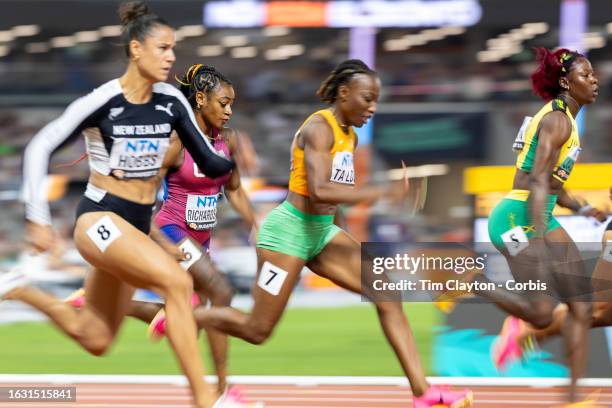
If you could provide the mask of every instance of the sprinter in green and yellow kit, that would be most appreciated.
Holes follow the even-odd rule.
[[[576,117],[582,106],[594,102],[598,94],[598,83],[589,60],[581,54],[564,49],[557,50],[537,49],[538,65],[531,77],[534,92],[547,101],[532,119],[527,118],[513,146],[519,151],[512,191],[493,209],[489,222],[489,236],[496,248],[505,256],[516,282],[523,283],[533,282],[546,289],[520,293],[500,289],[484,295],[513,316],[506,319],[503,329],[492,350],[494,364],[501,369],[511,361],[521,357],[523,350],[517,338],[525,321],[539,328],[547,327],[553,321],[553,311],[559,301],[566,304],[569,310],[565,333],[566,347],[572,378],[568,399],[573,402],[576,395],[576,381],[581,375],[586,362],[587,334],[590,324],[590,301],[576,301],[576,296],[590,293],[590,285],[576,245],[552,214],[553,208],[557,204],[589,216],[605,219],[602,213],[568,195],[563,186],[570,176],[581,150]]]

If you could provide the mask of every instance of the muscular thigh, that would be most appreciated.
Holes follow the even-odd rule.
[[[95,267],[108,272],[118,279],[134,287],[149,289],[159,292],[167,286],[168,280],[177,274],[187,274],[172,257],[146,235],[134,227],[122,218],[113,213],[107,212],[94,212],[81,215],[77,221],[75,232],[75,243],[82,256]],[[98,224],[104,218],[103,225]],[[103,231],[111,231],[107,233]]]
[[[258,262],[258,266],[257,277],[252,292],[254,300],[254,307],[252,313],[253,318],[273,327],[280,318],[285,308],[291,294],[300,277],[300,273],[305,263],[305,261],[300,258],[260,248],[257,248]]]
[[[316,257],[306,265],[315,273],[330,280],[340,286],[346,289],[357,293],[361,293],[361,248],[360,243],[343,230],[336,235]]]

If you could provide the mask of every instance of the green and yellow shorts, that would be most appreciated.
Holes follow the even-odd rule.
[[[260,228],[257,238],[257,247],[297,257],[309,261],[317,256],[334,237],[338,233],[342,230],[333,223],[334,215],[317,215],[304,213],[285,200],[269,213]]]
[[[529,209],[528,202],[529,190],[512,190],[492,211],[488,221],[488,231],[490,239],[494,246],[500,251],[507,248],[506,244],[508,237],[513,229],[520,227],[527,238],[531,238],[535,233],[535,229]],[[546,199],[545,220],[547,227],[545,235],[561,226],[557,220],[552,216],[552,212],[556,204],[557,199],[556,195],[549,194]]]

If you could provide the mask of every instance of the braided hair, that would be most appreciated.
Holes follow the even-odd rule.
[[[189,67],[181,79],[176,78],[179,84],[179,88],[190,103],[192,107],[196,107],[197,102],[195,97],[197,92],[203,92],[207,97],[222,84],[232,85],[231,81],[213,67],[200,64],[195,64]]]
[[[322,101],[329,104],[333,104],[337,98],[339,89],[341,85],[348,84],[353,77],[357,74],[376,75],[376,72],[368,67],[363,61],[356,59],[350,59],[340,63],[322,83],[316,93]]]
[[[145,3],[141,1],[133,1],[120,4],[118,12],[122,27],[122,41],[127,56],[130,56],[129,44],[131,40],[136,40],[140,42],[144,41],[154,26],[161,25],[171,27],[167,21],[153,13]]]

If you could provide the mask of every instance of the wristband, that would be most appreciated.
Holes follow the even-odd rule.
[[[593,208],[590,204],[586,204],[584,205],[578,209],[577,214],[584,216],[588,215],[593,209]]]

